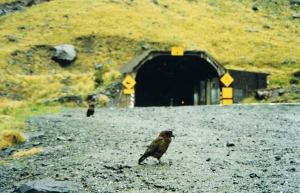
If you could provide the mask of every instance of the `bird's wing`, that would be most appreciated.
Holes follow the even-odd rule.
[[[155,152],[159,151],[159,149],[162,143],[164,143],[164,139],[160,137],[159,137],[154,140],[152,142],[148,148],[147,149],[144,155],[146,156],[150,156],[154,154]]]

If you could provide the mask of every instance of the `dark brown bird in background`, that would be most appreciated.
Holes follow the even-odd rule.
[[[141,164],[144,160],[150,156],[151,156],[158,159],[159,163],[161,163],[160,160],[160,159],[167,150],[172,140],[171,136],[172,137],[176,138],[175,137],[172,132],[173,131],[164,130],[166,131],[161,131],[160,135],[154,140],[152,142],[140,159],[138,160],[138,164]]]
[[[94,110],[95,106],[92,104],[90,104],[86,114],[87,117],[93,116],[94,112]]]

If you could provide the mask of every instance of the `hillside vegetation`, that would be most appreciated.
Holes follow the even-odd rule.
[[[72,69],[60,69],[58,65],[55,73],[61,73],[70,72],[75,73],[92,72],[95,64],[101,62],[115,68],[122,64],[127,62],[142,51],[140,46],[147,43],[151,49],[169,49],[173,45],[179,45],[184,46],[186,50],[205,50],[227,67],[260,71],[267,71],[272,73],[271,78],[278,75],[287,76],[286,70],[293,71],[299,64],[285,66],[281,64],[286,60],[300,59],[296,47],[299,43],[299,20],[291,18],[295,13],[286,0],[276,1],[254,1],[239,0],[223,1],[219,0],[189,1],[185,0],[175,1],[159,0],[157,5],[150,0],[144,1],[120,0],[116,1],[104,0],[97,1],[61,0],[55,0],[33,6],[23,11],[2,16],[0,22],[1,63],[0,64],[2,73],[17,74],[21,71],[15,68],[12,55],[16,50],[27,51],[34,48],[37,53],[24,57],[26,65],[30,64],[34,75],[41,75],[51,73],[55,70],[47,68],[44,64],[52,62],[47,58],[42,58],[42,45],[74,44],[78,50],[78,57]],[[261,3],[265,4],[260,6],[260,11],[253,11],[252,6]],[[256,29],[250,33],[249,29]]]
[[[144,52],[141,45],[147,45],[151,49],[168,50],[175,45],[183,46],[187,50],[205,50],[227,68],[270,73],[269,79],[272,87],[279,84],[284,86],[288,85],[293,73],[300,69],[300,56],[297,48],[300,44],[299,33],[299,19],[293,19],[293,15],[298,13],[298,8],[287,0],[279,0],[275,1],[267,0],[232,0],[228,1],[218,0],[181,0],[177,1],[161,0],[156,1],[148,0],[143,1],[133,0],[53,0],[9,14],[0,16],[0,92],[7,92],[21,96],[22,100],[3,99],[0,103],[0,119],[1,123],[0,130],[8,125],[13,125],[16,114],[25,117],[35,112],[29,109],[35,109],[38,101],[63,95],[59,92],[64,86],[61,82],[67,76],[71,76],[69,84],[73,88],[71,93],[79,93],[84,96],[96,88],[94,66],[99,63],[104,63],[105,74]],[[49,48],[61,44],[73,44],[77,50],[77,58],[71,66],[63,67],[51,59],[53,52]],[[52,112],[57,111],[47,107],[38,106],[46,112]],[[11,0],[0,0],[0,4],[15,2]],[[259,7],[258,11],[251,10],[254,5]]]

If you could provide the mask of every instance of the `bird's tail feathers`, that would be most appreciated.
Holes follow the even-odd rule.
[[[142,156],[139,160],[138,162],[139,166],[147,157]]]

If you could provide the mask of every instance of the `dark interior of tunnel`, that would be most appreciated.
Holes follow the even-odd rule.
[[[162,56],[157,56],[152,59],[147,61],[138,69],[136,78],[135,93],[135,107],[160,106],[171,106],[194,105],[194,93],[195,85],[198,85],[201,80],[205,80],[210,78],[219,77],[214,67],[205,60],[197,56],[180,56],[160,55]]]

